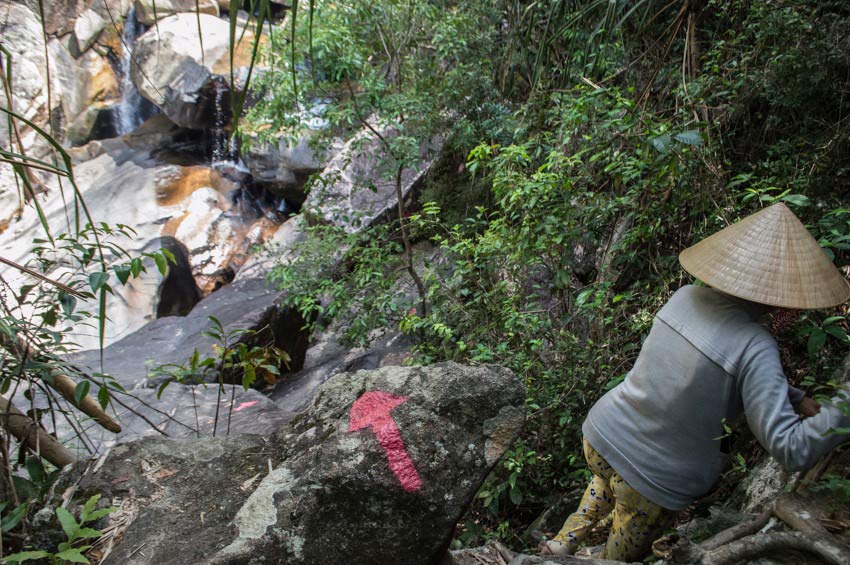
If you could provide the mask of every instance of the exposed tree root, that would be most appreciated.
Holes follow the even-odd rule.
[[[707,565],[730,565],[743,562],[767,553],[792,549],[803,551],[816,555],[829,564],[850,565],[850,548],[826,531],[807,509],[802,499],[795,495],[782,495],[759,516],[750,521],[734,526],[697,545],[691,543],[685,539],[680,539],[672,550],[672,563],[701,563]],[[771,516],[776,517],[795,531],[786,532],[758,533],[767,523]]]

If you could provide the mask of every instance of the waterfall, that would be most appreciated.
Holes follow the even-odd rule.
[[[212,160],[213,164],[228,161],[231,155],[228,136],[225,130],[226,122],[226,118],[224,110],[224,96],[227,86],[222,82],[217,80],[213,82],[214,98],[214,120],[212,131]]]
[[[142,99],[131,78],[131,67],[134,43],[140,30],[135,14],[134,6],[129,12],[125,20],[122,38],[122,56],[120,64],[122,98],[118,106],[117,135],[123,135],[132,131],[142,123],[143,119],[140,110]]]

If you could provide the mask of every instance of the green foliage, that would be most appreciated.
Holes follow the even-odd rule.
[[[380,3],[357,1],[322,3],[315,6],[313,19],[299,19],[294,36],[281,30],[272,33],[268,54],[278,53],[291,46],[295,59],[273,58],[273,68],[256,80],[255,89],[264,94],[247,114],[243,140],[247,143],[284,136],[297,137],[303,130],[318,130],[315,142],[361,127],[365,121],[378,127],[390,122],[394,133],[387,135],[387,153],[393,157],[394,165],[418,163],[420,140],[427,135],[444,132],[461,144],[468,144],[479,138],[483,118],[496,108],[486,103],[493,95],[489,54],[493,49],[498,12],[496,3],[485,0],[457,3],[405,2],[394,0]]]
[[[343,327],[342,343],[353,346],[364,346],[377,335],[373,332],[396,326],[414,304],[414,297],[399,281],[404,265],[401,255],[402,247],[397,238],[397,222],[392,222],[367,229],[359,233],[350,233],[343,229],[328,225],[319,225],[306,229],[306,238],[292,249],[292,260],[281,263],[268,274],[269,281],[285,292],[282,304],[295,308],[308,323],[308,328],[312,330],[337,318]]]
[[[116,510],[111,507],[95,509],[101,495],[97,494],[88,499],[80,512],[78,521],[66,508],[60,506],[55,509],[56,518],[66,537],[66,541],[59,544],[55,553],[41,550],[18,552],[3,558],[5,563],[18,563],[35,560],[48,559],[51,564],[59,565],[68,562],[90,564],[89,560],[84,554],[92,545],[79,545],[83,542],[98,538],[102,535],[102,532],[86,525],[94,522]]]
[[[809,488],[814,491],[828,494],[837,507],[841,507],[850,502],[850,479],[834,474],[825,474],[818,482]]]
[[[287,352],[275,346],[250,345],[243,340],[259,335],[262,330],[234,329],[228,331],[216,317],[209,316],[210,327],[202,334],[213,340],[213,354],[202,357],[196,348],[185,364],[167,364],[151,368],[150,377],[161,380],[157,390],[157,398],[160,398],[163,392],[170,384],[191,385],[203,384],[212,379],[217,385],[218,395],[212,435],[216,435],[219,424],[219,410],[225,382],[239,382],[245,390],[260,384],[273,385],[280,375],[280,369],[288,368],[291,358]],[[230,424],[233,408],[234,388],[231,395],[228,411],[226,434],[230,433]],[[194,404],[196,423],[195,433],[200,435],[197,408]]]

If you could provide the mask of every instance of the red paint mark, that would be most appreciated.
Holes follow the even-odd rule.
[[[407,401],[407,397],[402,397],[379,391],[371,391],[365,393],[353,403],[350,412],[350,421],[349,432],[371,427],[387,456],[390,468],[399,480],[405,491],[411,492],[421,489],[421,480],[410,457],[407,452],[399,430],[391,415],[392,409]]]
[[[245,402],[240,404],[232,411],[237,412],[238,412],[244,409],[252,406],[257,404],[259,402],[257,401],[248,401],[250,402]]]

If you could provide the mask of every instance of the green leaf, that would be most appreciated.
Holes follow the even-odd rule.
[[[40,550],[35,551],[28,551],[20,552],[4,557],[3,559],[5,563],[18,563],[33,560],[41,559],[51,556],[48,552]]]
[[[77,539],[87,539],[98,538],[103,534],[100,531],[92,528],[85,527],[80,529],[77,534]],[[92,520],[95,518],[89,518]]]
[[[131,260],[130,265],[130,272],[134,278],[138,277],[140,273],[144,270],[144,267],[141,258],[137,257]]]
[[[131,275],[131,264],[113,265],[113,269],[118,279],[122,284],[126,284],[129,279]]]
[[[83,546],[79,547],[71,548],[56,554],[57,558],[74,563],[81,563],[89,565],[90,561],[83,555],[83,551],[88,549],[92,546]]]
[[[27,508],[27,504],[21,504],[7,514],[3,515],[2,520],[0,520],[0,529],[5,533],[9,532],[17,526],[26,514]]]
[[[156,264],[158,270],[162,276],[166,276],[168,271],[168,264],[167,260],[164,255],[156,253],[157,254],[151,254]]]
[[[521,490],[518,488],[512,488],[510,491],[510,500],[514,505],[518,506],[522,503],[523,497]]]
[[[100,499],[101,495],[99,494],[95,494],[90,497],[86,502],[80,514],[80,523],[83,524],[90,520],[90,513],[94,510],[97,503]]]
[[[25,467],[30,478],[33,482],[40,483],[44,483],[46,475],[43,464],[39,457],[27,457],[25,464]]]
[[[810,199],[807,196],[799,194],[788,194],[780,198],[783,201],[789,203],[796,206],[803,207],[808,207],[811,203]]]
[[[69,316],[72,314],[77,303],[77,299],[72,295],[66,293],[61,290],[58,294],[59,301],[65,316]]]
[[[84,380],[76,384],[74,395],[75,401],[77,405],[81,405],[83,400],[87,395],[90,388],[90,383],[88,380]]]
[[[828,334],[833,336],[842,341],[848,341],[848,335],[842,327],[832,325],[824,327],[824,331]]]
[[[664,134],[651,140],[653,146],[657,151],[661,153],[665,153],[668,151],[668,147],[671,141],[671,138],[669,134]]]
[[[807,342],[807,350],[810,357],[815,357],[820,352],[824,345],[826,340],[826,333],[819,329],[817,329],[811,333]]]
[[[97,396],[99,404],[100,404],[101,408],[105,410],[109,403],[110,395],[108,388],[104,386],[100,386],[98,392]]]
[[[89,274],[89,284],[93,292],[99,291],[106,283],[108,279],[108,273],[102,272],[97,272]]]
[[[242,385],[245,390],[249,389],[256,380],[256,375],[254,367],[251,365],[247,365],[245,369],[242,380]]]
[[[168,250],[169,249],[161,248],[160,253],[171,263],[176,265],[176,259],[173,253]]]
[[[107,507],[101,509],[95,510],[89,513],[87,517],[88,522],[94,521],[111,513],[117,510],[113,507]],[[97,535],[101,535],[100,531]]]
[[[57,517],[64,532],[69,540],[73,540],[76,539],[76,534],[79,529],[79,526],[71,513],[66,509],[62,507],[58,507],[55,512]]]
[[[677,134],[672,138],[686,145],[693,146],[700,146],[703,144],[703,140],[702,136],[698,130],[688,130]]]

